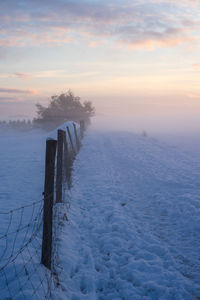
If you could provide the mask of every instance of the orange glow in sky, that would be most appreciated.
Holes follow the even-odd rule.
[[[191,120],[198,119],[198,114],[200,107],[200,90],[199,86],[200,64],[199,52],[200,48],[200,19],[199,15],[200,7],[200,1],[196,0],[175,1],[171,0],[138,0],[134,1],[124,0],[107,1],[103,0],[47,1],[34,0],[30,1],[11,0],[0,3],[0,58],[1,62],[0,77],[0,119],[6,119],[13,118],[20,113],[26,117],[33,117],[35,113],[34,103],[46,104],[51,95],[66,91],[70,89],[84,100],[92,100],[96,108],[97,114],[107,114],[111,116],[126,115],[138,117],[149,116],[160,119],[164,116],[178,120],[182,113],[182,123],[186,117]]]

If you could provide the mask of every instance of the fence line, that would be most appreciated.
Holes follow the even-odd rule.
[[[73,161],[80,148],[81,144],[80,138],[84,135],[83,120],[80,124],[80,135],[78,136],[76,124],[73,124],[76,147],[74,147],[72,136],[68,125],[66,131],[58,129],[57,141],[52,139],[46,140],[46,154],[45,163],[44,198],[30,204],[5,212],[0,212],[0,217],[4,222],[5,231],[1,233],[2,229],[0,229],[0,283],[0,300],[7,299],[7,300],[22,299],[51,299],[52,292],[59,284],[59,278],[58,269],[62,271],[62,267],[58,265],[56,260],[57,254],[56,238],[59,231],[61,213],[58,205],[63,206],[63,186],[67,185],[70,190],[71,184],[71,176]],[[54,194],[56,194],[56,201],[54,201]],[[66,220],[68,216],[63,216]]]

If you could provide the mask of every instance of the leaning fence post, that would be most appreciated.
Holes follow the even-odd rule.
[[[64,131],[59,129],[57,132],[57,162],[56,179],[56,203],[61,203],[62,201],[62,190],[63,172],[63,149],[64,135]]]
[[[44,197],[43,220],[43,229],[42,248],[42,252],[41,263],[49,269],[51,270],[51,266],[52,244],[52,222],[53,212],[54,192],[54,188],[55,166],[55,161],[56,149],[57,141],[52,139],[48,139],[46,142],[46,147],[45,170],[45,174],[44,193]]]
[[[80,143],[77,132],[76,125],[77,124],[73,123],[74,130],[75,140],[76,138],[76,143],[77,151],[81,150],[80,149]]]
[[[73,155],[74,157],[76,155],[75,148],[74,147],[72,138],[71,133],[68,126],[67,125],[67,130],[70,142]]]

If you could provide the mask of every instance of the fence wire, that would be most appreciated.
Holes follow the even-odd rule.
[[[54,279],[51,272],[40,263],[41,257],[42,235],[43,213],[43,198],[41,200],[25,206],[6,212],[0,212],[1,223],[3,224],[0,230],[0,299],[50,299],[52,288],[54,285]]]
[[[62,272],[62,267],[59,262],[58,251],[58,246],[57,239],[60,234],[62,224],[68,220],[66,214],[64,213],[66,204],[62,203],[53,205],[53,234],[52,257],[52,262],[51,271],[43,265],[41,263],[42,240],[44,199],[32,203],[6,212],[0,210],[0,218],[1,222],[0,233],[0,300],[47,299],[51,299],[53,290],[60,285],[59,281],[59,277]],[[63,180],[67,183],[62,185],[63,191],[64,196],[67,189],[70,190],[71,186],[71,175],[73,168],[73,160],[76,158],[72,151],[72,147],[67,140],[63,147],[65,151],[62,170]],[[77,144],[77,152],[79,151],[81,144]],[[47,196],[51,198],[54,193]],[[56,191],[56,183],[53,190]],[[46,214],[50,213],[50,207]],[[55,171],[56,173],[56,164]]]

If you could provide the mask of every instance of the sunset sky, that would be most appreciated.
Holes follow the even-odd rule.
[[[154,120],[166,117],[178,122],[191,121],[198,125],[200,106],[200,0],[131,0],[115,0],[111,1],[97,0],[42,0],[0,0],[0,60],[1,64],[0,73],[0,118],[4,119],[24,117],[34,117],[35,103],[46,104],[51,95],[66,91],[70,89],[84,100],[92,100],[98,114],[124,115],[137,118],[144,117]]]

